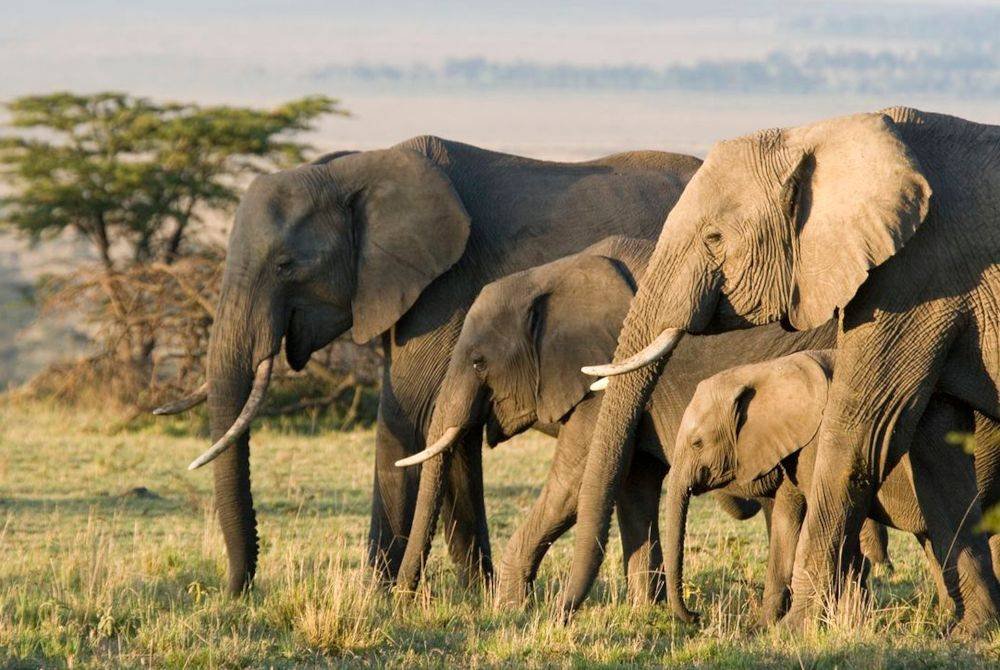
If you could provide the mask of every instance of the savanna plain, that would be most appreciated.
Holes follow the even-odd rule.
[[[0,400],[0,667],[287,667],[320,666],[449,667],[633,666],[706,667],[996,667],[1000,660],[1000,631],[970,642],[950,639],[915,540],[892,531],[890,549],[895,569],[875,572],[872,600],[850,597],[824,611],[825,624],[798,638],[756,627],[765,564],[766,534],[761,517],[740,523],[721,515],[709,500],[697,500],[690,518],[686,573],[689,602],[703,615],[698,626],[678,623],[664,606],[631,607],[626,600],[619,548],[615,535],[595,593],[570,626],[555,622],[556,595],[568,569],[571,535],[556,543],[543,565],[532,602],[524,609],[497,607],[482,590],[463,588],[439,540],[428,568],[429,578],[413,598],[399,598],[377,588],[364,558],[371,494],[374,439],[372,431],[335,432],[322,419],[271,419],[254,432],[252,466],[262,545],[256,589],[244,599],[234,600],[220,591],[225,569],[224,551],[211,508],[211,473],[185,471],[186,464],[206,445],[204,418],[110,422],[100,407],[75,409],[9,397]],[[541,487],[555,441],[528,433],[484,455],[494,555],[498,555]]]

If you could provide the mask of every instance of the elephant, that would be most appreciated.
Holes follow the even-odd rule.
[[[804,514],[814,500],[810,487],[817,474],[817,434],[827,405],[837,357],[833,350],[799,352],[774,360],[731,368],[700,382],[681,420],[667,485],[666,558],[668,600],[674,613],[685,622],[693,619],[684,602],[681,588],[684,547],[684,524],[691,495],[724,489],[738,495],[774,498],[767,577],[765,583],[762,618],[765,623],[777,622],[787,606],[794,559]],[[976,425],[971,410],[937,393],[927,405],[908,450],[890,452],[885,477],[868,512],[871,519],[915,535],[927,554],[943,604],[952,600],[961,631],[973,632],[1000,613],[1000,590],[989,553],[989,537],[978,530],[983,507],[997,503],[986,486],[977,486],[977,475],[988,481],[996,480],[995,473],[977,472],[972,457],[948,440],[953,432],[972,433]],[[1000,443],[977,440],[976,459],[986,455],[986,463],[995,463]]]
[[[257,524],[250,488],[249,427],[264,399],[273,363],[283,341],[287,361],[295,371],[305,367],[312,353],[349,329],[356,343],[380,336],[386,360],[376,427],[376,454],[368,559],[382,580],[392,582],[402,557],[417,492],[417,473],[399,471],[392,463],[422,449],[428,420],[466,311],[482,286],[504,275],[574,253],[613,233],[654,240],[666,215],[701,162],[695,157],[656,151],[627,152],[581,163],[558,163],[518,157],[426,135],[386,149],[328,154],[311,164],[256,177],[240,201],[230,236],[216,319],[209,340],[206,384],[191,396],[160,410],[166,414],[207,399],[213,446],[190,467],[214,461],[215,501],[229,560],[228,591],[239,594],[251,584],[258,558]],[[480,436],[468,435],[469,446],[448,489],[452,555],[471,579],[492,571],[481,489]]]
[[[599,568],[613,501],[632,452],[636,424],[669,355],[686,334],[699,336],[776,322],[791,330],[810,329],[836,316],[839,359],[817,441],[816,503],[808,508],[796,552],[792,604],[784,622],[793,631],[814,620],[822,593],[838,591],[838,554],[844,538],[854,538],[884,475],[891,443],[908,444],[935,387],[993,420],[1000,418],[1000,220],[996,217],[1000,202],[1000,128],[906,108],[892,108],[876,113],[856,114],[789,129],[772,129],[716,144],[671,211],[621,331],[612,364],[588,366],[586,372],[608,379],[582,483],[572,570],[561,595],[561,616],[568,617],[583,602]]]
[[[397,463],[403,466],[423,463],[416,515],[396,586],[405,592],[414,590],[431,544],[437,513],[443,502],[442,485],[452,449],[466,433],[484,434],[491,447],[539,423],[560,426],[555,454],[541,494],[508,543],[499,565],[497,591],[505,602],[519,602],[529,590],[548,547],[573,524],[583,467],[601,396],[588,390],[589,380],[580,370],[581,363],[612,352],[623,320],[654,246],[648,241],[612,236],[577,254],[505,277],[485,286],[467,313],[432,418],[427,450]],[[683,409],[701,379],[733,365],[770,358],[803,349],[833,345],[836,326],[832,323],[813,331],[789,334],[776,325],[700,339],[683,344],[669,365],[672,373],[657,387],[638,427],[638,445],[616,506],[631,600],[648,601],[664,596],[658,518],[660,494]],[[720,495],[717,502],[732,516],[741,520],[755,513],[758,505],[748,498]],[[884,540],[874,536],[865,549],[885,559]]]
[[[397,581],[401,590],[412,591],[417,585],[444,495],[442,473],[450,464],[450,451],[465,432],[484,433],[491,448],[534,426],[557,426],[558,444],[542,493],[508,543],[499,565],[498,592],[506,602],[519,602],[527,594],[548,547],[572,526],[580,476],[600,398],[588,390],[589,382],[578,368],[594,355],[610,356],[636,284],[653,249],[650,240],[611,236],[573,255],[504,277],[485,286],[468,311],[439,394],[431,424],[432,447],[396,464],[404,466],[424,463],[413,526]],[[667,466],[653,424],[648,420],[643,428],[643,446],[630,470],[631,494],[618,502],[618,515],[631,597],[634,601],[651,601],[664,597],[658,523],[660,493]],[[719,505],[736,519],[751,518],[761,507],[756,502],[719,495]],[[590,334],[599,325],[601,337]]]

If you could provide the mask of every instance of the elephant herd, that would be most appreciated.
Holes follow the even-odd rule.
[[[418,137],[385,150],[333,153],[305,166],[256,178],[235,213],[203,390],[160,411],[175,412],[207,399],[214,444],[191,467],[213,462],[216,505],[228,553],[230,593],[251,586],[259,552],[250,477],[249,433],[283,340],[288,364],[301,370],[313,353],[349,329],[357,343],[380,337],[386,358],[377,424],[369,560],[382,580],[409,592],[419,581],[440,515],[451,555],[467,581],[486,580],[507,603],[524,601],[550,544],[576,523],[572,566],[558,602],[564,620],[582,604],[598,572],[616,509],[631,600],[666,600],[677,617],[692,622],[682,589],[685,526],[690,497],[711,492],[718,507],[739,520],[765,510],[770,545],[761,621],[797,628],[817,618],[821,601],[885,556],[885,525],[912,533],[922,545],[943,606],[953,606],[959,630],[973,633],[1000,620],[1000,542],[978,524],[1000,492],[1000,128],[906,108],[891,108],[718,142],[705,159],[654,151],[629,152],[583,163],[546,162],[502,154],[435,137]],[[492,447],[532,427],[558,439],[543,491],[493,566],[484,498],[482,438]],[[953,444],[956,432],[974,435],[973,455]],[[659,526],[665,478],[664,531]]]

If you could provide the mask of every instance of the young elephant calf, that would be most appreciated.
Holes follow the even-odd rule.
[[[778,620],[787,606],[792,570],[814,471],[817,432],[824,413],[836,355],[830,350],[800,352],[771,361],[731,368],[700,383],[685,412],[677,437],[667,489],[668,510],[667,545],[679,550],[667,553],[668,597],[677,616],[690,620],[681,592],[684,526],[690,496],[724,488],[738,495],[774,497],[769,557],[762,618],[769,623]],[[995,502],[999,446],[994,433],[977,443],[976,459],[941,456],[961,448],[948,442],[952,432],[972,433],[978,420],[977,439],[996,429],[972,411],[942,396],[935,396],[924,413],[908,453],[891,453],[870,517],[891,527],[913,533],[924,547],[943,602],[952,599],[961,628],[971,631],[997,617],[1000,589],[992,569],[987,536],[976,530],[984,507]],[[845,542],[845,556],[856,556],[855,540]]]
[[[452,452],[463,432],[486,430],[488,443],[492,446],[541,423],[559,434],[551,469],[538,499],[509,542],[499,565],[498,591],[506,601],[520,601],[528,591],[549,546],[575,522],[578,499],[588,494],[580,484],[602,396],[588,391],[591,380],[579,370],[584,363],[612,355],[621,324],[653,246],[647,241],[612,236],[580,253],[503,278],[485,287],[469,310],[434,410],[428,451],[401,464],[424,461],[415,519],[398,585],[412,590],[430,540],[436,508],[442,501],[445,459],[456,457],[447,476],[464,476],[474,458]],[[677,351],[638,428],[636,452],[616,502],[630,596],[639,601],[665,598],[658,519],[661,489],[683,409],[699,380],[730,366],[832,344],[833,329],[789,334],[776,325],[714,337],[693,338]],[[743,519],[755,514],[758,503],[719,492],[717,502],[733,517]]]

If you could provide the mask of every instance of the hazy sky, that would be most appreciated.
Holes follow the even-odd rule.
[[[568,3],[474,0],[413,3],[386,2],[239,0],[208,1],[190,0],[2,0],[0,10],[0,96],[60,87],[81,90],[116,88],[151,94],[202,99],[267,99],[307,90],[313,72],[330,64],[370,63],[405,65],[479,56],[502,63],[521,60],[545,63],[660,65],[735,58],[759,58],[775,50],[799,52],[820,46],[829,50],[910,52],[960,44],[982,24],[981,16],[997,19],[997,4],[946,1],[850,2],[747,0],[691,0],[676,2],[587,0]]]

